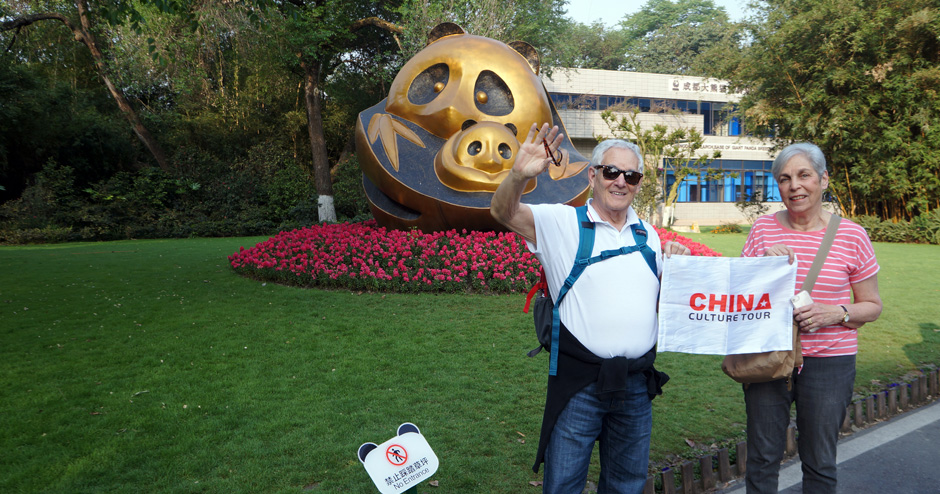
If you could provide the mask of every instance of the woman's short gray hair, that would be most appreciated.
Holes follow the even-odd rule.
[[[811,163],[818,176],[821,177],[826,170],[826,160],[823,153],[819,147],[814,144],[806,142],[787,145],[776,157],[773,163],[771,173],[776,180],[783,168],[789,160],[796,156],[802,155],[808,159]]]
[[[591,166],[598,166],[603,164],[602,160],[605,153],[612,148],[619,148],[631,151],[637,156],[638,162],[638,171],[643,174],[644,166],[644,162],[641,150],[636,144],[620,139],[609,139],[601,142],[594,148],[591,160]]]

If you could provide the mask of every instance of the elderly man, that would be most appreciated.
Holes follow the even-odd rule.
[[[656,311],[663,254],[690,254],[689,248],[671,241],[662,247],[656,230],[639,219],[631,204],[642,183],[643,157],[635,145],[619,140],[605,140],[595,148],[588,174],[594,195],[587,205],[588,220],[594,223],[595,239],[592,256],[602,251],[637,245],[635,227],[645,230],[647,243],[655,254],[656,274],[639,251],[588,266],[559,306],[561,324],[556,375],[549,375],[547,398],[535,471],[545,462],[543,493],[580,493],[584,487],[594,443],[598,440],[601,469],[597,492],[642,493],[646,482],[652,419],[651,401],[669,377],[653,369],[657,331]],[[524,237],[528,247],[543,265],[552,299],[558,301],[558,294],[572,266],[578,249],[580,228],[575,208],[561,204],[528,205],[520,202],[527,182],[544,172],[557,157],[563,137],[555,127],[533,125],[520,148],[511,171],[493,196],[490,213],[503,225]],[[543,148],[543,138],[550,149]]]

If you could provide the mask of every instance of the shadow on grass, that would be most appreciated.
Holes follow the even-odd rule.
[[[936,364],[930,360],[931,356],[925,351],[928,347],[940,345],[940,327],[935,323],[928,322],[918,324],[921,335],[921,342],[910,343],[903,346],[904,351],[911,363],[918,367],[927,364],[932,366]]]

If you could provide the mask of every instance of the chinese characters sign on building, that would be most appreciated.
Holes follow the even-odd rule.
[[[691,79],[673,78],[669,80],[669,91],[679,93],[685,92],[690,93],[721,94],[741,94],[732,91],[727,81],[702,79]]]

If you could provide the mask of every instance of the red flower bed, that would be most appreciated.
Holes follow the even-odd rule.
[[[412,231],[386,230],[371,220],[363,223],[318,225],[280,233],[248,249],[242,248],[228,258],[237,272],[256,279],[301,286],[396,292],[451,292],[466,291],[506,293],[527,291],[538,279],[539,262],[526,248],[521,237],[513,233],[451,231],[432,233]],[[695,255],[716,256],[720,255],[707,247],[671,232],[657,229],[663,241],[674,240],[689,246]]]

